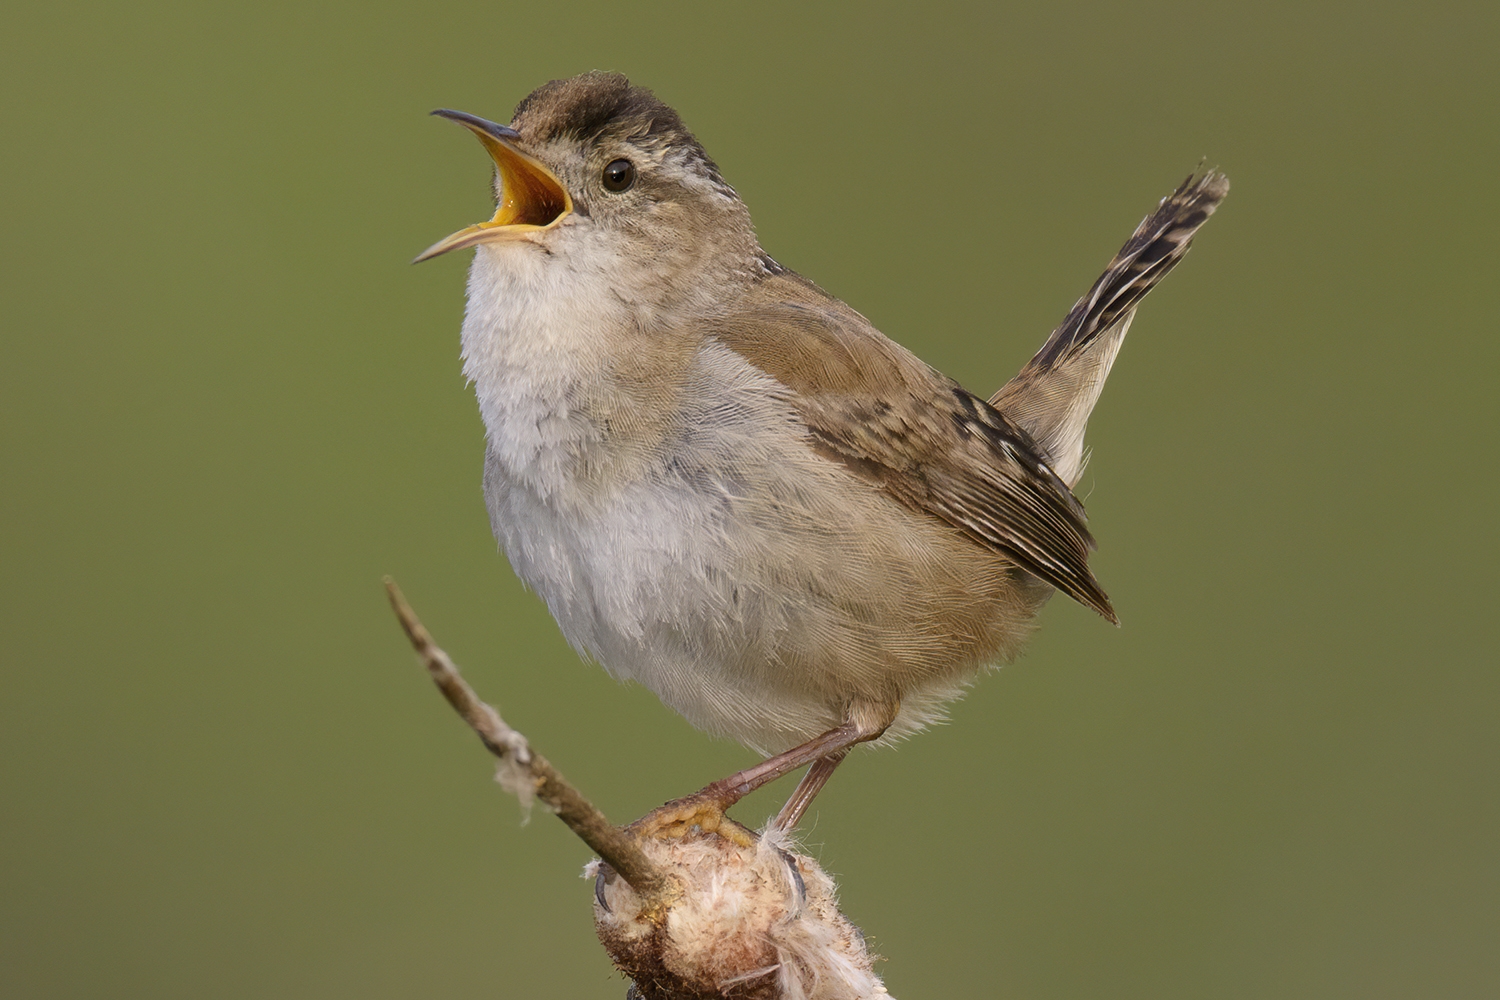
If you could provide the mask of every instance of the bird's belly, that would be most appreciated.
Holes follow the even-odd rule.
[[[686,449],[649,473],[581,498],[577,491],[542,488],[490,451],[485,487],[495,532],[517,574],[544,599],[569,642],[618,677],[642,683],[695,725],[766,751],[785,749],[838,725],[856,700],[901,708],[890,735],[903,736],[934,720],[979,668],[1013,654],[1047,590],[945,524],[916,514],[816,457],[798,443],[783,454]]]

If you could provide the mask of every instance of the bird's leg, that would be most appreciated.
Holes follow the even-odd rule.
[[[799,803],[790,815],[792,824],[799,818],[849,749],[856,744],[878,738],[894,719],[896,706],[879,709],[878,716],[868,711],[852,711],[846,722],[800,745],[705,787],[695,794],[669,802],[631,824],[629,829],[639,836],[681,837],[695,826],[706,832],[715,832],[743,846],[750,846],[753,840],[750,830],[731,820],[726,823],[725,810],[759,788],[805,765],[813,765],[778,818],[777,826],[788,827],[780,822],[794,803]]]
[[[847,748],[814,761],[778,814],[771,826],[780,830],[790,830],[796,827],[809,806],[847,754]]]

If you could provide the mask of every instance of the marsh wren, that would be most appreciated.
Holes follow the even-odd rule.
[[[763,783],[811,764],[775,823],[790,829],[849,749],[860,742],[905,737],[937,719],[980,670],[1014,657],[1044,602],[1058,589],[1114,622],[1116,613],[1086,563],[1094,544],[1072,489],[1084,467],[1083,430],[1140,300],[1176,263],[1229,188],[1221,173],[1194,175],[1160,203],[1027,365],[987,401],[967,391],[876,330],[862,315],[774,260],[759,245],[746,207],[672,108],[618,74],[592,73],[546,84],[521,101],[509,126],[453,111],[433,112],[469,128],[495,160],[495,216],[436,243],[417,260],[473,246],[461,350],[487,432],[484,489],[493,530],[518,576],[543,597],[570,644],[619,678],[639,681],[696,726],[775,755],[647,818],[650,832],[716,827],[726,807]]]

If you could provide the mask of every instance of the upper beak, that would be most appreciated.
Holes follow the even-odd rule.
[[[414,259],[413,264],[452,251],[548,228],[572,211],[571,199],[563,185],[551,171],[536,159],[518,150],[514,143],[520,136],[514,129],[463,112],[441,109],[431,113],[458,123],[472,131],[494,160],[500,176],[500,202],[492,219],[463,229],[434,244]]]

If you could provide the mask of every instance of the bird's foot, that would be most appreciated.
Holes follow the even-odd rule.
[[[755,834],[748,828],[727,816],[725,810],[728,806],[717,796],[700,792],[667,803],[631,824],[628,829],[638,837],[681,839],[695,828],[705,833],[715,834],[741,847],[752,847],[756,841]]]

